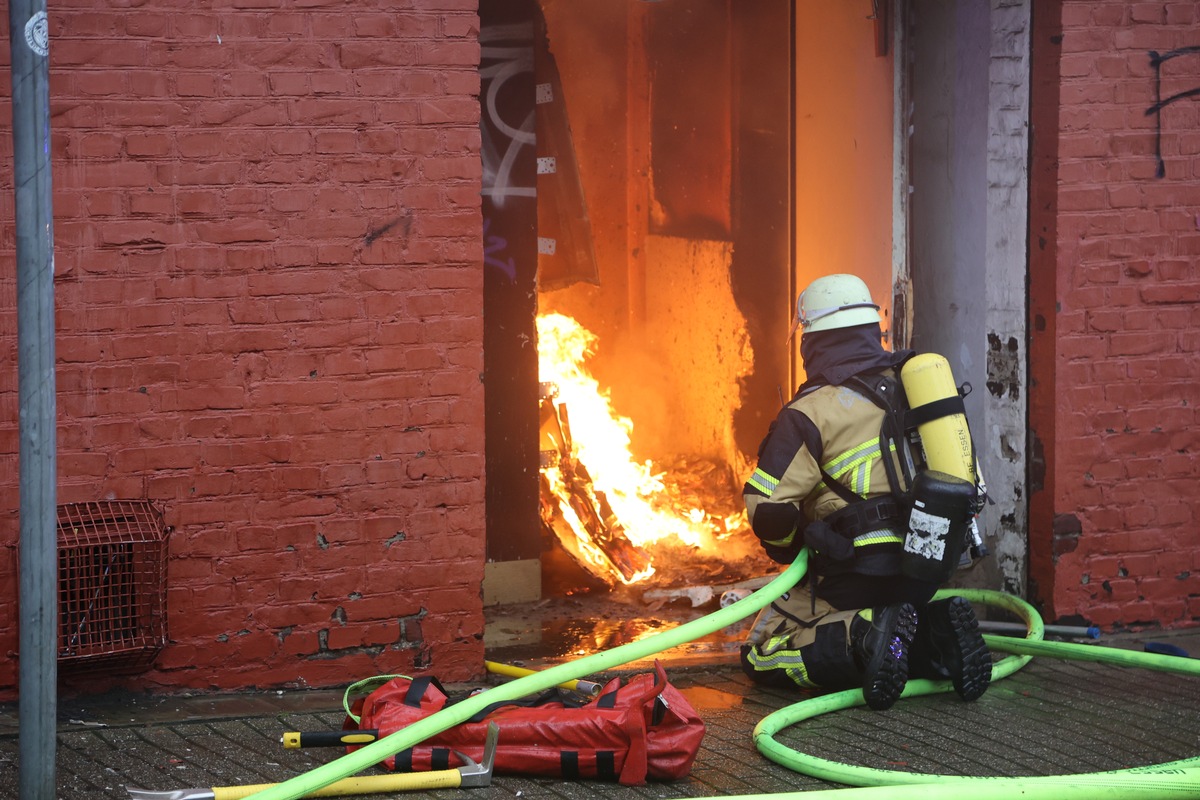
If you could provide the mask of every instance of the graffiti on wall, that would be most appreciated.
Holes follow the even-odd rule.
[[[484,252],[484,262],[486,266],[494,267],[500,269],[510,281],[514,281],[516,277],[516,266],[514,258],[507,254],[508,243],[505,238],[489,233],[492,218],[488,217],[483,220]]]
[[[1178,57],[1189,55],[1200,55],[1200,46],[1188,46],[1160,54],[1156,51],[1149,51],[1150,63],[1154,70],[1155,88],[1155,103],[1145,111],[1146,116],[1154,115],[1156,124],[1155,145],[1155,153],[1157,161],[1156,178],[1165,178],[1165,163],[1163,158],[1161,142],[1162,134],[1162,111],[1166,106],[1184,99],[1200,95],[1200,86],[1175,93],[1165,98],[1162,97],[1162,73],[1164,64]]]
[[[491,199],[495,208],[502,209],[510,197],[535,197],[536,190],[535,182],[517,179],[515,168],[523,149],[535,147],[535,116],[531,106],[519,110],[525,118],[518,120],[506,119],[504,111],[522,107],[515,104],[502,102],[503,95],[529,81],[533,72],[532,26],[528,24],[509,24],[481,28],[481,63],[480,74],[483,86],[482,164],[483,168],[483,194]]]

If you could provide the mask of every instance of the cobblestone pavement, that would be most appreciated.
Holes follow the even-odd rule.
[[[1027,667],[993,686],[979,701],[966,705],[950,693],[905,699],[887,713],[855,708],[812,719],[781,732],[777,740],[801,752],[838,762],[889,770],[958,775],[1031,776],[1088,772],[1161,763],[1200,755],[1200,678],[1146,670],[1117,668],[1090,662],[1035,658]],[[61,702],[56,771],[59,800],[129,797],[127,786],[156,790],[234,786],[286,780],[338,757],[339,749],[284,750],[279,742],[282,732],[340,729],[343,716],[340,691],[307,691],[178,697],[109,696]],[[414,800],[437,795],[439,800],[582,799],[601,796],[618,800],[642,800],[803,791],[836,786],[770,762],[756,750],[750,735],[761,718],[802,698],[799,694],[761,688],[748,682],[730,658],[674,661],[662,654],[669,675],[703,718],[707,732],[688,778],[629,787],[609,783],[495,775],[490,787],[413,792]],[[15,707],[0,707],[0,798],[17,798],[19,739]],[[1200,653],[1200,632],[1155,640],[1168,641],[1190,653]],[[1141,649],[1141,640],[1128,637],[1102,644]],[[627,665],[621,673],[640,671],[640,665]]]

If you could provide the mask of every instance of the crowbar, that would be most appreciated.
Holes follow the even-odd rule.
[[[477,763],[463,753],[455,751],[455,755],[464,762],[464,766],[455,769],[347,778],[336,781],[302,797],[322,797],[466,787],[482,787],[490,785],[500,727],[491,722],[486,735],[482,763]],[[277,785],[272,783],[251,785],[155,791],[126,786],[132,800],[240,800]]]

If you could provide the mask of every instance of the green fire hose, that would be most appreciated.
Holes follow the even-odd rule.
[[[937,800],[962,797],[967,782],[972,800],[1000,800],[1018,796],[1030,800],[1099,800],[1125,798],[1164,800],[1200,797],[1200,757],[1155,766],[1099,773],[1030,778],[988,778],[916,774],[844,765],[795,752],[773,740],[774,734],[795,722],[864,703],[860,690],[850,690],[815,697],[780,710],[763,719],[753,732],[755,744],[765,757],[797,772],[857,787],[774,794],[730,796],[726,800],[856,800],[860,798],[886,798],[890,800]],[[805,548],[789,568],[758,591],[714,613],[642,640],[552,667],[474,695],[343,757],[253,795],[258,800],[294,800],[364,769],[466,720],[493,702],[513,700],[551,688],[560,683],[613,668],[686,643],[747,618],[792,588],[804,575],[809,554]],[[962,589],[939,592],[938,597],[959,594],[974,602],[1005,608],[1025,620],[1028,630],[1027,638],[984,635],[991,650],[1012,654],[993,665],[993,680],[1004,678],[1023,667],[1034,655],[1110,663],[1200,676],[1200,662],[1180,657],[1042,641],[1043,625],[1035,610],[1023,601],[1001,592]],[[910,697],[951,690],[949,682],[912,680],[901,697]]]
[[[937,800],[969,796],[974,800],[1019,797],[1030,800],[1153,798],[1160,800],[1200,797],[1200,756],[1159,765],[1096,773],[1027,778],[1007,778],[920,774],[847,765],[794,751],[773,739],[780,730],[807,719],[863,704],[862,692],[855,690],[818,696],[776,711],[759,722],[752,735],[759,751],[769,759],[792,770],[821,779],[858,787],[872,787],[891,800]],[[1037,612],[1024,601],[999,591],[957,589],[940,591],[935,598],[960,595],[977,604],[1000,607],[1019,616],[1028,628],[1027,638],[984,635],[990,650],[1013,654],[993,664],[993,681],[1015,673],[1035,655],[1064,659],[1090,661],[1200,676],[1200,661],[1173,656],[1085,645],[1041,641],[1043,624]],[[952,691],[948,681],[909,680],[902,698]],[[838,798],[873,797],[869,789],[835,790]],[[822,792],[803,792],[805,800],[822,797]]]
[[[546,690],[558,684],[619,666],[689,642],[744,619],[767,605],[794,586],[805,573],[808,554],[804,549],[789,568],[761,589],[719,611],[647,638],[552,667],[492,688],[458,702],[360,749],[252,796],[258,800],[293,800],[342,778],[354,774],[449,728],[462,723],[492,703],[517,699]]]

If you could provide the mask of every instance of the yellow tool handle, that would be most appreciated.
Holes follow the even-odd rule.
[[[284,749],[297,749],[309,747],[320,747],[354,745],[364,745],[376,741],[379,737],[378,729],[354,730],[303,732],[286,732],[282,734],[281,739]]]
[[[535,670],[489,661],[485,661],[485,666],[489,672],[506,676],[520,678],[528,675],[535,674]],[[599,694],[602,688],[601,684],[586,680],[578,679],[558,684],[560,687],[594,697]]]
[[[400,773],[388,775],[354,777],[339,780],[302,797],[323,797],[447,788],[458,788],[461,784],[462,775],[458,769],[427,772]],[[240,800],[277,785],[273,784],[213,787],[214,800]]]

